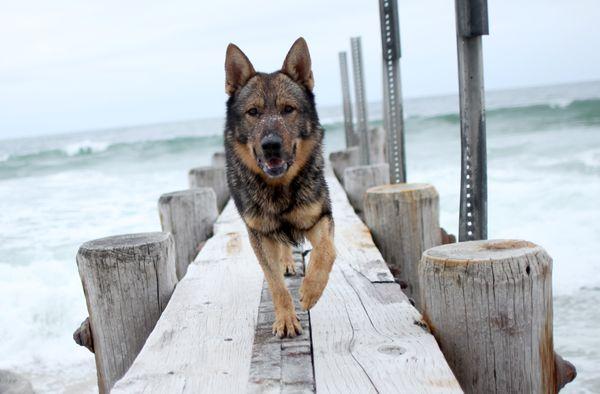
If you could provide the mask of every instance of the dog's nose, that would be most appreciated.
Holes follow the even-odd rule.
[[[266,157],[279,156],[282,147],[282,143],[283,143],[282,139],[279,135],[271,133],[269,134],[261,140],[261,145],[263,152]]]

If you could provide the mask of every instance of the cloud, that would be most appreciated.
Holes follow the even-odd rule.
[[[224,109],[223,70],[224,50],[228,42],[235,42],[248,54],[258,70],[277,70],[293,40],[302,35],[307,39],[313,59],[318,103],[338,104],[340,99],[338,51],[349,49],[349,36],[362,35],[368,99],[379,100],[381,96],[381,59],[377,2],[360,0],[227,2],[169,1],[105,1],[99,2],[25,0],[4,5],[0,18],[0,45],[4,52],[0,62],[0,138],[222,115]],[[491,35],[484,39],[485,73],[487,87],[498,88],[600,78],[599,55],[589,47],[600,38],[594,16],[600,7],[592,0],[579,0],[569,3],[535,0],[525,3],[509,0],[490,3]],[[403,52],[402,69],[404,94],[409,97],[455,92],[457,87],[453,3],[445,0],[400,1],[400,17]]]

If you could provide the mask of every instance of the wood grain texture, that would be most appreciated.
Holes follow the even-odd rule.
[[[190,188],[211,187],[215,191],[217,199],[217,204],[219,212],[223,210],[229,199],[230,195],[226,177],[226,171],[225,167],[198,167],[190,170],[188,176],[189,184]]]
[[[143,349],[127,373],[112,390],[116,393],[193,393],[244,392],[248,383],[251,356],[263,280],[262,272],[250,246],[245,228],[231,201],[215,224],[213,237],[208,240],[196,259],[188,268],[188,273],[178,284],[171,300]]]
[[[419,270],[423,311],[447,359],[466,393],[552,393],[557,391],[552,329],[552,261],[543,248],[529,242],[517,240],[492,240],[465,242],[440,246],[427,250],[424,254]]]
[[[109,237],[87,242],[82,245],[77,254],[77,263],[86,299],[95,354],[99,388],[101,393],[107,393],[118,379],[127,371],[154,327],[169,300],[177,282],[175,271],[175,256],[173,240],[169,233],[144,233]]]
[[[390,272],[381,254],[375,245],[370,232],[366,225],[358,218],[349,202],[345,192],[340,183],[332,176],[328,176],[327,181],[330,192],[330,197],[332,202],[334,223],[334,238],[337,255],[337,261],[342,261],[349,265],[373,282],[394,282],[394,278]]]
[[[359,148],[356,146],[354,146],[341,151],[331,152],[329,158],[331,164],[335,175],[340,182],[343,183],[344,172],[346,168],[355,166],[359,165]]]
[[[294,253],[296,276],[286,276],[285,282],[293,297],[297,313],[303,330],[302,334],[292,338],[279,339],[272,334],[272,324],[275,318],[271,294],[265,280],[263,287],[258,316],[258,321],[254,341],[250,372],[249,386],[247,391],[253,393],[314,393],[314,379],[309,317],[307,312],[300,310],[298,303],[299,296],[298,292],[304,273],[304,263],[301,249]]]
[[[438,194],[433,185],[413,183],[398,184],[378,186],[367,190],[364,205],[364,215],[366,223],[371,231],[375,242],[396,278],[408,285],[404,291],[408,297],[413,298],[417,306],[420,306],[419,294],[418,265],[423,252],[430,248],[441,244],[441,234],[439,224],[439,199]]]
[[[313,345],[313,357],[317,392],[330,393],[367,392],[394,393],[419,393],[462,392],[432,335],[423,328],[424,324],[418,311],[412,307],[392,277],[375,246],[368,230],[353,211],[346,198],[341,187],[331,176],[328,181],[333,203],[334,219],[336,223],[335,239],[338,256],[327,287],[321,299],[309,313]]]
[[[344,188],[348,196],[349,201],[357,212],[362,215],[365,195],[367,190],[372,187],[382,185],[389,184],[390,176],[389,171],[389,167],[387,163],[379,163],[381,164],[361,165],[362,166],[349,167],[344,170]]]
[[[212,235],[213,225],[218,215],[216,195],[213,189],[208,187],[201,187],[181,191],[163,194],[158,200],[158,208],[162,230],[172,234],[175,243],[176,257],[176,268],[177,278],[181,279],[187,271],[187,267],[195,258],[204,242]]]

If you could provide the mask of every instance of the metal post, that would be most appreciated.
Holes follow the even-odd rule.
[[[387,137],[387,158],[389,165],[391,183],[406,183],[406,169],[403,110],[400,71],[400,62],[401,52],[397,0],[379,0],[383,64],[384,108],[384,125]]]
[[[357,145],[354,129],[352,110],[352,106],[350,94],[349,78],[348,74],[347,57],[346,52],[339,52],[339,58],[341,79],[343,103],[343,109],[344,121],[346,148]]]
[[[461,130],[461,180],[459,234],[459,241],[487,239],[487,171],[483,68],[481,35],[488,35],[487,0],[456,0],[456,13],[459,83]]]
[[[370,164],[368,129],[367,122],[367,116],[366,99],[362,61],[361,37],[351,37],[351,44],[355,92],[357,119],[357,132],[359,136],[360,165],[366,165]]]

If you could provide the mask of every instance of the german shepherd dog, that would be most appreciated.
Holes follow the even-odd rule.
[[[275,310],[273,333],[279,337],[295,337],[302,330],[295,311],[291,296],[284,283],[284,274],[295,274],[292,247],[308,239],[312,246],[309,266],[299,292],[301,307],[306,311],[314,306],[324,291],[336,256],[333,240],[334,226],[328,189],[323,173],[324,163],[322,151],[323,130],[319,122],[312,90],[314,85],[310,54],[305,39],[299,38],[290,49],[280,70],[272,73],[257,72],[245,54],[234,44],[228,45],[225,64],[226,80],[225,89],[229,97],[224,135],[228,185],[237,208],[247,228],[251,244],[270,288]]]

